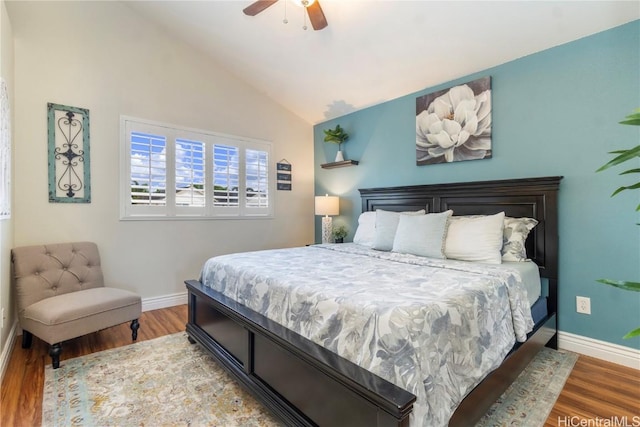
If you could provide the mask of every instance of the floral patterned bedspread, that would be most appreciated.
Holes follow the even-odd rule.
[[[517,340],[524,341],[533,324],[525,290],[517,271],[498,265],[476,264],[450,260],[438,260],[410,255],[376,251],[356,244],[334,244],[233,254],[211,258],[203,265],[201,283],[214,289],[416,395],[417,399],[410,420],[412,426],[444,426],[465,395],[491,371],[497,367]]]

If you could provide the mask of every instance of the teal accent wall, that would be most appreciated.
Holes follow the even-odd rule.
[[[611,198],[613,189],[635,182],[631,177],[617,176],[620,171],[640,166],[640,159],[621,168],[595,173],[596,169],[610,159],[609,151],[632,147],[640,143],[640,128],[617,123],[640,106],[640,20],[628,24],[408,95],[319,124],[314,127],[315,191],[318,196],[327,193],[341,197],[340,215],[333,222],[346,224],[351,229],[347,241],[351,241],[361,209],[358,188],[363,188],[563,175],[559,197],[560,244],[559,328],[563,331],[633,348],[640,349],[640,338],[624,340],[620,337],[640,325],[640,293],[624,291],[596,283],[598,278],[640,281],[640,226],[640,215],[634,210],[640,201],[640,191],[628,191]],[[418,96],[483,77],[492,76],[493,159],[421,166],[415,166],[415,100]],[[361,161],[358,166],[323,170],[320,165],[333,160],[338,146],[323,142],[323,129],[333,128],[338,123],[350,134],[350,140],[342,146],[346,158]],[[576,296],[590,297],[592,315],[576,314]],[[316,220],[316,241],[320,241],[320,221]]]

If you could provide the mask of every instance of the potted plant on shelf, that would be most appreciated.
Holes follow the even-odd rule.
[[[341,144],[348,140],[349,136],[339,124],[338,124],[335,129],[324,130],[325,137],[323,141],[338,144],[338,151],[336,155],[335,162],[339,162],[344,161],[344,157],[341,148]]]
[[[630,160],[635,159],[640,157],[640,144],[632,148],[624,150],[616,150],[609,153],[618,155],[596,171],[599,172]],[[599,279],[598,282],[619,288],[631,291],[640,292],[640,282],[636,282],[620,280],[603,279]],[[622,124],[640,126],[640,107],[619,123]],[[620,187],[613,192],[612,197],[624,190],[635,190],[640,189],[640,182],[627,186]],[[625,335],[624,339],[640,336],[640,326]],[[620,173],[620,175],[624,175],[636,173],[640,173],[640,168],[633,168]],[[636,207],[636,211],[640,211],[640,204]]]
[[[347,228],[343,225],[339,225],[339,226],[334,227],[332,232],[335,244],[336,243],[343,243],[344,239],[348,233],[348,232]]]

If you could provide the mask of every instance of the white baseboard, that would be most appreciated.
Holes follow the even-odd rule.
[[[179,305],[187,304],[187,292],[185,292],[155,297],[145,298],[142,299],[142,312],[149,311]]]
[[[561,331],[558,331],[558,347],[562,349],[601,359],[614,363],[640,370],[640,350],[635,349],[586,337]]]
[[[6,368],[8,365],[14,345],[15,340],[17,335],[18,326],[18,322],[19,321],[15,320],[12,326],[6,341],[3,347],[2,352],[0,355],[0,383],[2,382]]]

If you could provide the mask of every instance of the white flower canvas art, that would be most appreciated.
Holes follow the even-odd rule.
[[[416,99],[416,159],[417,165],[423,165],[470,160],[487,159],[492,157],[491,78],[485,77],[470,82],[421,96]]]

